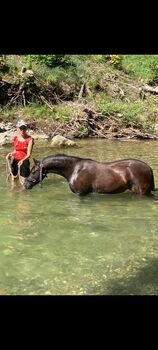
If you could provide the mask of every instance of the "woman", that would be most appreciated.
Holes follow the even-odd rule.
[[[27,133],[27,124],[24,120],[20,120],[16,125],[17,129],[17,135],[15,135],[13,139],[14,145],[14,151],[7,154],[6,159],[8,160],[12,158],[13,158],[11,165],[11,169],[13,177],[15,177],[19,174],[21,178],[22,176],[22,180],[24,183],[24,178],[28,177],[30,173],[30,157],[33,149],[34,139],[30,136]]]

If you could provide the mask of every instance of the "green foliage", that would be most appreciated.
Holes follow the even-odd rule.
[[[28,55],[27,62],[31,63],[33,69],[33,64],[37,64],[34,68],[38,76],[43,76],[43,78],[50,82],[56,83],[61,79],[65,81],[66,83],[71,84],[81,84],[88,80],[93,74],[93,69],[89,72],[91,65],[98,65],[98,63],[104,62],[104,55]]]
[[[27,106],[22,108],[22,111],[19,107],[20,114],[22,118],[25,116],[25,118],[30,119],[35,118],[37,120],[42,120],[46,118],[51,118],[53,114],[53,111],[46,105],[39,105],[32,103],[31,103]]]
[[[144,128],[150,132],[154,132],[155,130],[154,131],[155,127],[154,123],[149,120],[146,120],[143,125],[144,125]]]
[[[61,54],[57,55],[53,54],[54,55],[29,55],[27,59],[29,63],[34,62],[45,65],[52,68],[52,67],[61,66],[66,67],[64,66],[70,65],[72,64],[71,57],[71,55],[65,55]]]
[[[79,125],[77,132],[78,130],[78,137],[83,138],[83,137],[87,137],[88,135],[88,128],[86,126],[82,125],[80,127]]]
[[[81,107],[76,105],[63,104],[55,105],[51,110],[46,104],[42,105],[38,105],[34,103],[31,103],[27,106],[22,108],[20,107],[12,108],[8,110],[2,112],[4,118],[8,118],[14,115],[14,113],[18,113],[21,117],[22,118],[30,119],[34,118],[37,120],[41,121],[47,118],[49,118],[53,120],[57,120],[65,123],[70,120],[73,116],[81,113],[82,109]]]
[[[82,109],[81,107],[74,104],[75,105],[70,105],[65,103],[64,105],[64,103],[59,105],[54,106],[53,115],[53,119],[57,120],[61,120],[66,122],[68,121],[74,116],[81,113]]]
[[[149,66],[153,75],[152,80],[157,82],[158,80],[158,56],[156,56],[151,62]]]
[[[135,77],[144,79],[144,82],[148,82],[158,77],[158,55],[123,55],[122,68],[127,74],[135,76]]]
[[[23,91],[23,89],[33,88],[34,86],[34,77],[30,76],[24,76],[26,77],[22,77],[20,80],[20,87]]]
[[[19,71],[20,73],[22,66],[24,66],[26,62],[26,60],[25,56],[13,55],[7,55],[6,62],[6,63],[9,67],[9,73],[12,74],[17,74],[17,76]]]
[[[118,55],[114,54],[116,55],[112,54],[114,55],[110,55],[110,59],[109,63],[113,65],[115,68],[119,69],[123,68],[122,67],[123,56],[122,55]]]
[[[119,123],[125,123],[129,121],[136,121],[144,118],[144,126],[147,118],[146,126],[151,129],[154,122],[157,121],[158,113],[157,96],[148,94],[145,100],[140,100],[138,87],[144,83],[158,82],[158,55],[113,55],[109,54],[103,55],[66,55],[62,54],[58,55],[53,54],[51,55],[7,55],[4,64],[8,67],[9,73],[1,71],[0,74],[7,82],[11,76],[14,83],[14,77],[17,84],[25,84],[21,87],[32,87],[32,82],[30,77],[25,80],[21,80],[21,69],[23,65],[32,70],[35,78],[36,94],[43,95],[50,104],[55,103],[52,110],[38,98],[36,105],[30,103],[34,100],[29,100],[30,104],[21,110],[28,116],[34,116],[38,119],[50,118],[66,122],[76,114],[82,113],[84,107],[80,108],[76,105],[73,105],[83,84],[85,83],[88,93],[84,95],[82,101],[104,115],[112,115],[121,121]],[[79,131],[81,136],[88,135],[86,127],[82,125]],[[117,87],[123,89],[124,95],[122,101],[117,94]],[[53,99],[56,93],[58,103]],[[59,101],[72,101],[66,104]],[[34,85],[32,91],[35,92]]]
[[[34,105],[32,106],[27,107],[27,109],[25,109],[26,114],[30,114],[30,113],[34,115],[36,119],[40,120],[44,119],[49,116],[50,117],[52,116],[52,112],[47,105],[42,105],[41,107],[41,105],[37,107],[37,106]]]
[[[28,69],[32,69],[32,62],[31,55],[28,55],[26,59],[26,68]]]
[[[56,68],[51,69],[50,73],[47,76],[47,80],[49,83],[56,84],[62,80],[66,80],[65,79],[66,74],[64,69],[60,67],[56,67]]]
[[[143,101],[133,102],[129,102],[127,103],[121,100],[117,100],[117,101],[109,97],[102,93],[100,93],[95,99],[95,103],[97,110],[98,110],[104,115],[108,114],[111,115],[122,115],[119,117],[121,122],[126,122],[130,120],[132,120],[136,122],[139,118],[140,114],[144,113],[145,108],[144,103]]]

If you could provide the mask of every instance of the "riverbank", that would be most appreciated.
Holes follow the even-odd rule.
[[[135,139],[158,139],[158,131],[157,68],[158,60],[157,56],[99,55],[68,55],[28,55],[24,56],[8,55],[0,61],[0,142],[2,145],[10,142],[12,136],[15,132],[15,126],[18,119],[25,119],[28,123],[30,131],[36,138],[51,139],[56,135],[60,135],[70,139],[93,138],[118,139],[120,138]],[[31,70],[23,66],[28,66],[28,61],[31,66]]]
[[[130,139],[158,139],[158,132],[149,131],[140,121],[139,123],[130,121],[122,123],[122,121],[120,117],[120,113],[115,113],[115,115],[111,115],[99,113],[92,109],[83,105],[81,110],[79,114],[75,114],[69,121],[63,122],[59,120],[55,120],[51,118],[45,118],[41,120],[37,120],[33,115],[24,115],[24,111],[20,112],[14,112],[13,115],[8,118],[4,118],[0,123],[0,144],[4,145],[12,142],[13,137],[16,131],[16,124],[17,120],[22,118],[26,120],[28,124],[29,129],[29,133],[36,139],[47,140],[51,140],[55,135],[60,135],[69,139],[72,140],[84,138],[93,138],[116,139],[123,139],[121,138]]]

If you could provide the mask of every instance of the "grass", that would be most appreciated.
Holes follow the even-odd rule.
[[[60,103],[62,104],[52,106],[52,111],[47,105],[43,105],[31,104],[25,107],[20,106],[18,107],[14,107],[6,110],[2,109],[0,109],[1,117],[2,115],[4,120],[10,120],[10,118],[14,116],[14,117],[17,116],[17,118],[30,119],[34,118],[38,120],[38,121],[42,121],[46,119],[50,119],[57,120],[62,122],[66,122],[68,121],[74,116],[81,113],[82,112],[82,108],[80,105],[71,103]]]
[[[111,62],[106,59],[106,55],[70,55],[72,64],[64,68],[60,66],[52,68],[32,62],[32,69],[38,80],[38,84],[44,88],[44,86],[49,87],[49,85],[57,86],[62,82],[69,85],[74,93],[73,96],[77,96],[83,82],[85,81],[91,92],[83,101],[89,107],[104,115],[108,114],[116,116],[122,123],[133,122],[142,122],[150,128],[152,128],[154,124],[158,119],[158,99],[156,95],[148,95],[145,100],[140,100],[138,88],[141,84],[142,78],[142,84],[150,82],[158,78],[158,55],[122,55],[119,69]],[[3,109],[0,110],[1,116],[4,120],[11,120],[12,117],[16,118],[20,117],[28,119],[34,118],[38,121],[42,121],[46,119],[57,120],[66,123],[74,116],[83,113],[84,106],[72,99],[70,102],[62,102],[53,106],[51,110],[45,103],[44,105],[32,103],[25,107],[21,106],[14,107],[7,110]],[[23,65],[27,65],[29,58],[25,55],[21,56],[15,55],[7,55],[7,63],[10,67],[10,72],[14,78],[16,70],[18,75]],[[123,99],[110,95],[105,77],[107,73],[117,78],[111,84],[112,90],[115,85],[122,88],[125,95]],[[98,84],[102,85],[102,91],[95,91]],[[83,129],[80,133],[86,133],[87,131]],[[130,82],[134,87],[133,91],[130,86]]]
[[[144,102],[142,101],[126,102],[122,100],[114,98],[112,98],[108,96],[103,93],[98,93],[94,98],[93,103],[95,104],[95,108],[104,114],[117,113],[124,113],[127,117],[129,116],[133,117],[132,118],[136,116],[144,110]]]
[[[122,68],[126,73],[133,76],[137,78],[143,79],[146,83],[152,80],[158,76],[158,55],[123,55]]]

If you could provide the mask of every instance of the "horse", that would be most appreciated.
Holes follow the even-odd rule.
[[[68,181],[71,191],[78,194],[83,195],[94,192],[105,194],[114,194],[123,192],[126,190],[130,190],[134,193],[141,195],[147,195],[151,193],[151,191],[155,191],[153,170],[143,161],[135,159],[126,159],[107,162],[100,162],[87,158],[82,158],[74,156],[70,156],[63,154],[57,154],[55,155],[51,155],[44,158],[40,161],[33,159],[34,163],[29,176],[25,179],[24,186],[25,189],[30,189],[37,184],[42,182],[42,180],[46,177],[48,173],[55,173],[64,177]]]

